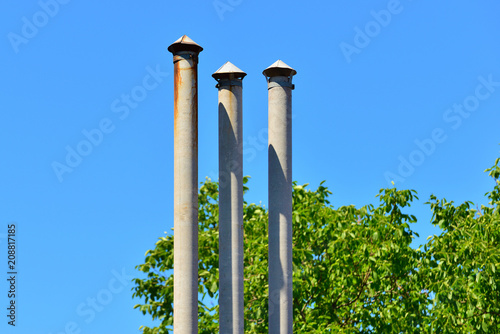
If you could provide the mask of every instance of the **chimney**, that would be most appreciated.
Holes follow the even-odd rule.
[[[244,330],[243,241],[243,184],[242,133],[242,80],[247,74],[229,62],[227,62],[212,75],[217,80],[218,96],[219,102],[218,106],[219,116],[219,334],[243,334]]]
[[[293,314],[292,262],[292,118],[292,91],[294,87],[291,80],[297,72],[280,60],[279,60],[263,71],[268,83],[268,128],[269,132],[268,151],[268,164],[269,229],[269,333],[276,334],[292,334]]]
[[[198,173],[198,99],[197,76],[198,54],[204,49],[185,35],[168,47],[168,51],[173,52],[174,72],[174,333],[179,334],[198,334],[198,329]]]

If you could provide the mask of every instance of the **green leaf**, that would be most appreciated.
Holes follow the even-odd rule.
[[[412,223],[421,224],[407,209],[417,198],[415,190],[381,189],[378,195],[380,202],[378,206],[371,204],[358,208],[352,205],[337,208],[329,205],[328,197],[331,193],[322,183],[315,191],[295,182],[293,189],[293,327],[295,333],[416,333],[495,332],[500,326],[500,317],[489,316],[500,310],[499,278],[496,272],[500,257],[500,182],[495,182],[493,190],[486,194],[491,206],[482,206],[479,211],[471,201],[459,205],[431,195],[428,203],[432,216],[432,224],[443,228],[439,235],[429,236],[423,246],[412,248],[415,232],[411,230]],[[268,269],[268,210],[261,204],[245,204],[244,209],[244,333],[267,333],[269,312]],[[152,319],[161,320],[157,327],[140,326],[143,334],[157,334],[172,331],[173,319],[173,251],[174,236],[171,232],[157,240],[153,249],[146,252],[144,263],[135,267],[142,277],[133,280],[132,296],[141,301],[133,307]],[[219,308],[217,304],[219,275],[218,252],[218,184],[208,179],[201,185],[199,192],[199,312],[198,317],[200,333],[218,333]],[[499,159],[489,171],[491,176],[498,178],[500,171]]]

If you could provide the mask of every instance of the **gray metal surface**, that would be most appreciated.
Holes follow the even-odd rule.
[[[174,56],[174,334],[198,334],[198,329],[198,112],[197,73],[198,53],[203,49],[185,35],[171,45],[168,49]]]
[[[279,60],[262,72],[268,81],[268,119],[269,135],[268,154],[269,164],[268,168],[269,178],[268,190],[269,202],[269,334],[292,334],[293,316],[292,249],[292,108],[292,78],[297,72],[283,62]]]
[[[218,81],[219,115],[219,333],[226,334],[243,334],[244,329],[243,268],[243,177],[242,170],[243,166],[242,151],[242,78],[247,74],[228,62],[212,75]]]

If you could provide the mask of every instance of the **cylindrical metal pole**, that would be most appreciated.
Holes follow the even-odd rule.
[[[197,73],[198,55],[203,49],[185,35],[169,46],[168,50],[173,53],[174,67],[174,334],[198,334],[198,196],[198,128]]]
[[[244,330],[243,267],[243,203],[242,138],[242,79],[246,74],[231,63],[227,62],[212,75],[218,81],[219,113],[219,334],[243,334]]]
[[[268,146],[268,165],[269,181],[268,185],[269,207],[269,262],[269,334],[291,334],[293,326],[292,244],[292,124],[291,120],[292,104],[292,78],[297,72],[279,60],[262,72],[268,80],[269,107],[268,114],[269,141]]]

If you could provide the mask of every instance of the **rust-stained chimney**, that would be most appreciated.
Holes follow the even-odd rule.
[[[173,52],[174,72],[174,334],[198,334],[198,329],[198,173],[198,113],[197,74],[198,54],[204,49],[185,35],[168,47],[168,51]]]

